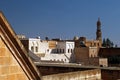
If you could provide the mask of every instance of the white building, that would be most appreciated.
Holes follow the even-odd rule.
[[[47,41],[43,41],[39,39],[35,38],[30,38],[28,39],[29,43],[29,50],[36,54],[41,54],[45,53],[43,54],[48,53],[49,48],[48,43]]]
[[[33,53],[40,57],[41,61],[45,61],[58,62],[68,62],[66,63],[73,61],[74,57],[74,46],[75,46],[73,41],[67,41],[63,40],[54,42],[54,41],[52,42],[56,43],[51,45],[49,43],[50,41],[41,40],[40,38],[30,38],[26,39],[28,38],[25,38],[21,39],[21,40],[25,46],[28,50],[29,55],[31,55],[31,53]],[[54,48],[50,48],[50,46],[54,46]],[[27,42],[27,46],[26,44]]]
[[[73,53],[74,51],[74,42],[70,41],[59,41],[57,44],[56,50],[57,48],[57,53]]]
[[[51,53],[47,54],[45,54],[45,57],[41,57],[42,60],[57,61],[60,62],[67,62],[68,63],[73,61],[74,59],[74,46],[75,46],[73,41],[58,41],[56,45],[56,48],[51,51]]]

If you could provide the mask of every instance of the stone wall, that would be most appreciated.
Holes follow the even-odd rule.
[[[88,52],[89,56],[90,57],[98,57],[98,48],[96,47],[89,47],[89,54]]]
[[[0,80],[28,80],[28,78],[24,72],[23,72],[22,68],[21,68],[16,60],[12,54],[4,43],[2,39],[1,38],[0,36]]]
[[[77,63],[83,62],[87,60],[88,60],[89,56],[89,49],[86,47],[82,47],[84,48],[77,47],[79,48],[75,48],[75,58]]]
[[[98,55],[102,57],[108,57],[115,56],[119,56],[120,54],[120,48],[100,48],[99,53]]]
[[[108,59],[106,58],[99,58],[99,65],[106,66],[108,66]]]
[[[43,80],[102,80],[101,77],[101,70],[97,69],[93,70],[82,71],[72,72],[66,73],[51,75],[43,76]]]
[[[108,63],[107,58],[100,58],[98,55],[98,50],[100,50],[96,47],[77,47],[79,48],[75,48],[75,56],[76,62],[81,64],[84,65],[91,65],[98,66],[103,65],[104,66],[108,66]]]
[[[117,67],[116,70],[101,70],[101,75],[103,80],[120,80],[120,70],[117,70]]]

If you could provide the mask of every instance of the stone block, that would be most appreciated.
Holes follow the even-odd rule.
[[[17,65],[18,64],[14,57],[12,55],[10,58],[10,64],[13,65]]]
[[[0,37],[0,49],[1,47],[4,48],[6,47],[2,40],[1,39]]]
[[[9,73],[9,71],[8,66],[1,66],[0,69],[0,76],[4,75],[8,75]]]
[[[18,66],[16,65],[12,66],[9,66],[9,72],[10,74],[15,73],[19,72],[18,71]]]
[[[17,80],[17,78],[15,74],[11,74],[7,76],[7,80]]]
[[[8,80],[6,75],[4,76],[5,75],[0,75],[0,80]]]
[[[17,76],[16,74],[17,80],[27,80],[29,79],[25,76],[27,75],[21,74],[17,74]]]
[[[8,57],[0,57],[0,65],[9,65],[10,63],[10,58]]]
[[[17,66],[18,72],[22,73],[21,72],[23,73],[23,69],[22,71],[21,67]]]
[[[6,49],[4,48],[0,48],[0,56],[7,56]]]

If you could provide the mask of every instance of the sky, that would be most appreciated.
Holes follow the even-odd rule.
[[[54,38],[69,39],[73,39],[74,36],[79,36],[77,37],[83,36],[90,40],[92,39],[96,39],[96,23],[98,19],[98,17],[100,17],[102,33],[102,38],[108,38],[116,44],[120,45],[120,35],[119,37],[120,31],[120,0],[1,0],[0,3],[0,11],[2,11],[10,24],[16,33],[17,34],[23,34],[27,36],[28,37],[35,37],[40,36],[43,40],[46,36],[51,39]]]

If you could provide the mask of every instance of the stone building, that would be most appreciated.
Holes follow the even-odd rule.
[[[34,65],[32,61],[27,54],[27,53],[23,46],[19,40],[10,26],[10,25],[7,21],[3,14],[0,11],[0,80],[41,80],[41,76],[35,65]]]
[[[98,55],[98,53],[100,49],[102,46],[102,38],[101,25],[100,18],[98,18],[97,25],[96,36],[96,40],[87,40],[86,37],[75,38],[75,58],[77,63],[80,63],[84,65],[88,65],[101,66],[108,66],[108,62],[107,58],[105,58],[101,56]]]
[[[102,44],[101,43],[99,40],[87,40],[86,37],[81,37],[76,40],[74,40],[75,42],[75,47],[101,47]]]
[[[0,11],[0,80],[48,80],[52,79],[57,80],[64,80],[62,79],[67,80],[73,79],[75,80],[83,78],[85,79],[88,78],[88,79],[91,78],[92,80],[96,80],[97,79],[101,80],[101,74],[100,70],[94,70],[81,72],[81,71],[78,72],[64,73],[56,75],[51,75],[41,76],[40,72],[36,66],[33,62],[31,58],[29,57],[27,52],[21,42],[18,38],[14,31],[13,30],[10,26],[10,25],[7,21],[6,19]],[[73,77],[69,77],[72,75],[74,75]],[[84,74],[86,75],[81,75]],[[88,74],[89,73],[91,74]]]
[[[100,48],[99,52],[98,53],[99,56],[102,57],[109,59],[108,60],[108,66],[120,67],[120,48]]]
[[[96,36],[96,40],[87,40],[86,37],[82,37],[78,38],[79,37],[74,38],[75,43],[75,47],[102,47],[102,38],[101,25],[100,19],[99,17],[97,22],[96,26],[97,24]]]
[[[107,58],[99,57],[98,54],[99,48],[95,47],[78,47],[80,48],[75,48],[75,54],[76,62],[83,65],[88,65],[101,66],[108,66],[108,63]]]
[[[28,53],[32,52],[37,55],[41,54],[50,53],[49,49],[49,45],[48,41],[42,40],[39,38],[21,38],[23,39],[20,38],[21,41],[25,47],[28,52]],[[19,35],[18,34],[18,36],[19,36]]]

